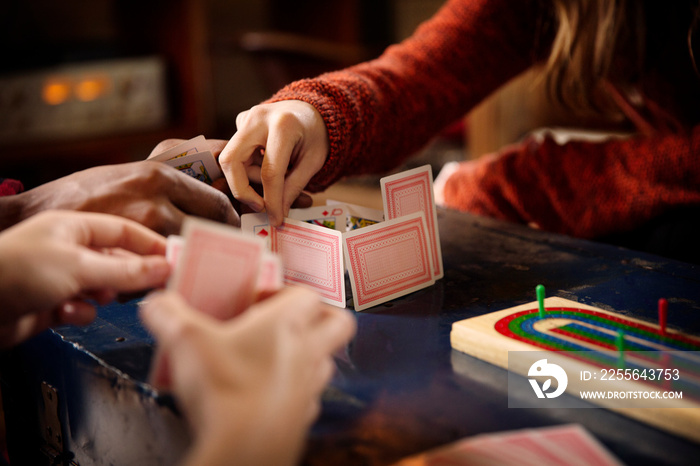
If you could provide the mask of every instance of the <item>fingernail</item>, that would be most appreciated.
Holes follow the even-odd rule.
[[[76,312],[76,307],[73,303],[67,302],[68,303],[63,303],[61,310],[64,314],[68,315],[77,313]]]
[[[276,216],[272,217],[273,216],[269,217],[270,225],[276,227],[281,225],[283,219],[279,217]]]
[[[155,290],[148,293],[139,304],[139,305],[143,305],[152,300],[157,299],[160,295],[164,294],[165,291],[161,289],[157,289],[159,290]]]

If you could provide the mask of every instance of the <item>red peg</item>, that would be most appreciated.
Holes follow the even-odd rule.
[[[667,314],[668,304],[667,300],[665,298],[661,298],[658,302],[658,312],[660,332],[664,336],[666,333]]]

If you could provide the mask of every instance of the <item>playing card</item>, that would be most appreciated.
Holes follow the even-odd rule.
[[[437,212],[434,200],[432,171],[430,164],[383,178],[380,181],[385,215],[387,220],[401,217],[419,211],[424,212],[428,228],[432,251],[431,260],[435,279],[441,279],[444,274],[441,248],[437,220]]]
[[[432,285],[434,281],[432,269],[430,240],[423,212],[416,212],[412,214],[359,229],[344,233],[345,253],[351,283],[355,310],[360,311],[376,305]]]
[[[290,209],[288,217],[293,219],[302,221],[316,225],[333,229],[339,231],[346,231],[346,213],[345,206],[340,204],[331,206],[317,206],[305,208]]]
[[[542,429],[538,429],[536,433],[542,437],[539,441],[546,441],[550,448],[554,448],[570,456],[579,459],[578,464],[587,465],[591,464],[602,465],[620,466],[621,464],[602,444],[585,429],[581,425],[573,424],[560,426]]]
[[[166,239],[166,260],[169,264],[173,270],[174,270],[177,265],[179,257],[183,247],[184,247],[185,241],[183,237],[178,235],[169,235]]]
[[[315,206],[317,207],[294,209],[290,209],[288,218],[290,218],[308,223],[341,231],[345,231],[346,212],[344,206],[335,206],[331,208],[324,206]],[[267,214],[263,213],[249,213],[241,215],[241,229],[242,231],[251,233],[263,239],[269,239],[271,231]]]
[[[248,213],[241,215],[241,230],[246,233],[249,233],[265,241],[268,248],[271,246],[269,245],[271,232],[271,228],[269,225],[268,215],[263,212],[259,213]]]
[[[279,257],[266,249],[263,253],[256,289],[257,293],[271,293],[280,290],[283,286],[283,270],[281,261]]]
[[[581,426],[573,424],[569,425],[501,432],[493,434],[484,434],[464,439],[430,451],[401,460],[393,466],[431,466],[460,464],[471,465],[537,466],[544,465],[579,466],[594,465],[609,466],[618,466],[622,464],[596,439]]]
[[[558,452],[551,450],[547,444],[542,444],[536,440],[538,436],[531,428],[520,430],[479,435],[471,439],[463,445],[463,450],[489,455],[497,464],[516,464],[524,466],[539,466],[543,464],[572,464],[570,456],[561,456]]]
[[[346,231],[353,230],[378,223],[384,221],[384,213],[383,211],[359,205],[343,203],[339,201],[331,200],[327,200],[326,203],[328,206],[343,205],[346,211]]]
[[[255,299],[259,271],[265,246],[263,241],[251,235],[247,235],[235,228],[209,221],[187,217],[183,227],[183,234],[185,245],[181,252],[177,267],[168,284],[168,288],[179,292],[189,304],[201,311],[223,320],[233,317],[248,308]]]
[[[147,160],[154,161],[158,161],[162,162],[187,155],[208,150],[205,138],[202,134],[185,142],[183,142],[165,151],[155,155],[150,156]]]
[[[280,255],[283,266],[284,283],[305,286],[318,292],[324,302],[345,308],[345,289],[342,238],[342,232],[292,219],[287,218],[280,227],[271,229],[271,250]]]
[[[167,165],[171,166],[184,173],[208,184],[212,184],[213,181],[223,176],[218,164],[211,151],[202,151],[163,161]]]

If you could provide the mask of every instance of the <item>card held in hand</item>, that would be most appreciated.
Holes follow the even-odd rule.
[[[281,226],[271,229],[270,242],[271,250],[280,255],[282,262],[284,280],[286,284],[304,286],[318,292],[324,302],[343,308],[346,300],[343,258],[342,233],[332,229],[311,224],[302,221],[286,218]]]
[[[207,143],[203,135],[198,136],[183,142],[163,152],[150,156],[148,160],[164,163],[175,168],[185,174],[211,185],[214,180],[223,177],[223,175],[216,159],[208,149]]]
[[[271,228],[269,225],[269,219],[267,213],[263,212],[257,213],[245,213],[241,215],[241,230],[247,233],[250,233],[264,239],[269,237],[271,233]]]
[[[154,161],[164,162],[166,161],[203,151],[208,150],[205,137],[202,134],[196,137],[178,144],[160,153],[152,155],[147,160]]]
[[[177,266],[180,254],[185,245],[185,241],[183,237],[179,235],[169,235],[166,240],[166,260],[174,271]]]
[[[280,257],[266,249],[263,253],[257,285],[257,293],[267,294],[268,293],[273,293],[280,290],[283,286],[283,271]]]
[[[265,244],[260,239],[229,226],[209,221],[188,217],[185,221],[182,232],[185,243],[180,253],[177,267],[167,287],[179,292],[189,304],[199,310],[222,320],[226,320],[239,314],[249,307],[254,301]]]
[[[352,289],[355,310],[360,311],[410,293],[434,284],[430,238],[423,211],[344,233],[345,252]]]
[[[437,211],[434,199],[432,170],[430,164],[382,178],[380,181],[385,215],[387,220],[396,218],[420,211],[424,212],[428,228],[432,250],[431,259],[433,266],[433,273],[436,280],[444,277],[442,254],[437,219]]]
[[[215,180],[224,176],[216,160],[210,151],[204,151],[168,160],[163,163],[173,167],[183,173],[207,184],[211,185]]]

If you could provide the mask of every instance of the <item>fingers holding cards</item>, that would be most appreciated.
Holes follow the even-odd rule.
[[[241,230],[231,230],[218,225],[192,220],[187,223],[182,239],[169,239],[168,259],[177,266],[171,286],[182,294],[190,303],[221,319],[229,318],[239,313],[254,301],[257,291],[267,292],[279,288],[281,283],[308,287],[316,291],[325,302],[343,308],[346,304],[345,275],[347,266],[355,310],[363,310],[430,286],[442,276],[442,260],[436,214],[432,193],[432,178],[430,167],[426,166],[381,179],[385,203],[385,212],[351,204],[333,203],[302,209],[292,209],[280,226],[272,226],[266,213],[245,214],[241,216]],[[170,150],[168,162],[182,163],[200,152],[182,155],[198,143],[189,141]]]
[[[174,244],[176,268],[167,287],[178,292],[191,306],[224,321],[241,313],[255,301],[265,244],[253,236],[243,234],[240,230],[212,222],[192,218],[188,218],[183,227],[183,245]]]
[[[345,280],[334,280],[330,286],[329,277],[344,277],[345,266],[349,275],[355,311],[360,311],[427,287],[443,276],[442,255],[437,226],[437,216],[432,193],[432,175],[429,165],[381,179],[385,206],[385,211],[333,201],[324,206],[290,210],[288,216],[280,227],[271,226],[268,216],[263,213],[241,215],[241,230],[263,239],[273,251],[281,254],[286,283],[303,283],[326,295],[327,302],[343,307],[346,293],[339,294]],[[321,236],[330,235],[343,241],[339,249],[345,260],[331,259],[326,239]],[[332,251],[337,252],[335,244]]]

